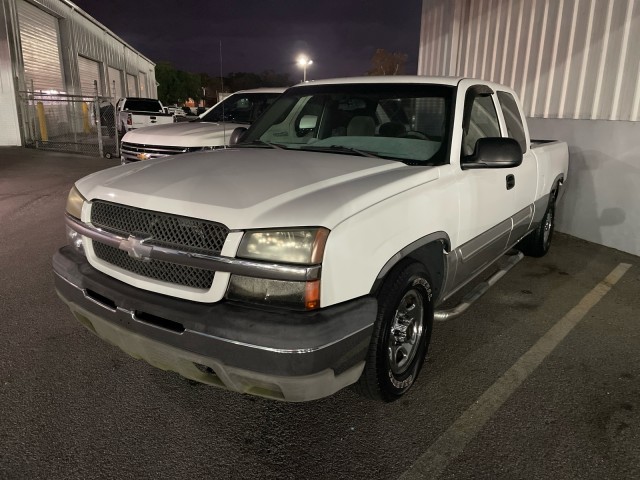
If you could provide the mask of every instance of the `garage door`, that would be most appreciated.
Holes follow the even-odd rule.
[[[108,67],[108,92],[110,96],[114,97],[116,101],[124,96],[123,92],[122,83],[121,71],[117,69],[112,67]]]
[[[147,86],[147,77],[146,73],[142,72],[140,72],[139,76],[139,80],[140,90],[139,88],[140,93],[140,97],[148,97]]]
[[[81,94],[84,96],[94,97],[96,92],[95,83],[97,80],[98,95],[102,94],[100,75],[100,64],[93,60],[78,55],[78,62],[80,82]]]
[[[126,75],[127,81],[127,95],[130,96],[138,96],[137,83],[138,85],[137,77],[133,75],[129,74]]]
[[[24,1],[18,1],[18,7],[19,29],[25,75],[26,88],[31,90],[31,85],[37,91],[49,90],[64,91],[64,86],[60,58],[58,19],[34,6]]]

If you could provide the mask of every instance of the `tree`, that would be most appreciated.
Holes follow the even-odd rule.
[[[407,58],[407,54],[397,52],[391,53],[383,49],[377,49],[371,60],[372,65],[372,69],[367,72],[367,75],[400,75],[404,74],[404,69]]]
[[[233,72],[228,75],[227,80],[227,85],[231,91],[235,91],[242,90],[258,88],[262,86],[261,79],[259,75],[255,73],[241,72]]]
[[[288,73],[282,74],[277,73],[272,70],[264,70],[260,75],[263,87],[286,87],[291,85],[291,81]]]
[[[177,69],[169,62],[159,62],[156,66],[156,80],[158,84],[158,98],[167,105],[183,103],[191,98],[197,102],[204,98],[207,105],[212,105],[216,103],[220,92],[229,92],[264,87],[284,87],[292,85],[288,74],[279,74],[270,69],[259,74],[246,72],[240,72],[230,73],[225,79],[205,73],[194,74]]]
[[[171,104],[182,103],[191,98],[197,101],[203,96],[200,75],[193,74],[176,69],[170,62],[159,62],[156,66],[155,73],[158,84],[158,98],[165,104],[169,105]]]
[[[205,88],[205,95],[204,99],[207,106],[214,105],[218,100],[218,94],[228,89],[225,79],[221,78],[218,76],[211,76],[206,73],[200,73],[199,76],[200,76],[201,86]]]

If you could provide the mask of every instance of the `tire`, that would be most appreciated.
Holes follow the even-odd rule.
[[[389,274],[378,295],[378,312],[364,370],[354,389],[361,395],[378,401],[391,402],[403,396],[410,389],[419,373],[424,362],[430,340],[433,323],[432,285],[429,274],[421,264],[413,262],[402,262]]]
[[[520,242],[519,248],[525,255],[535,257],[542,257],[548,253],[555,228],[555,199],[554,197],[548,206],[546,211],[538,228],[531,233]]]

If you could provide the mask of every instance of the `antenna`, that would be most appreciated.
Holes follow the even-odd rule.
[[[225,107],[224,98],[222,104],[222,112],[223,134],[223,148],[227,148],[226,137],[226,128]],[[219,44],[220,66],[220,71],[221,89],[224,94],[223,70],[222,55],[222,42],[220,39]]]

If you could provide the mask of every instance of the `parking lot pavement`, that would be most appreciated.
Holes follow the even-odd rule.
[[[435,326],[431,348],[420,378],[409,395],[392,405],[366,401],[347,389],[327,399],[303,404],[279,403],[194,384],[133,359],[91,335],[70,314],[53,291],[51,255],[64,241],[62,214],[67,193],[74,180],[93,171],[115,165],[117,161],[20,149],[0,149],[0,339],[0,478],[338,478],[361,479],[424,478],[424,472],[434,472],[441,478],[563,478],[640,478],[640,258],[564,235],[557,235],[549,255],[540,259],[525,258],[462,316]],[[610,277],[622,263],[630,265],[620,276]]]

